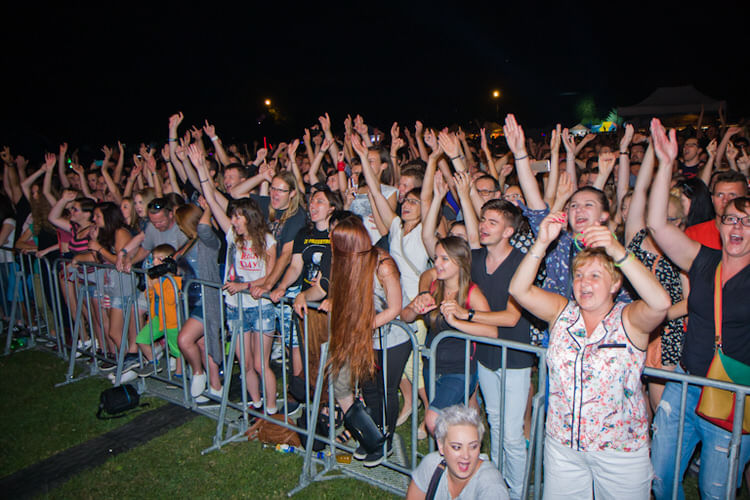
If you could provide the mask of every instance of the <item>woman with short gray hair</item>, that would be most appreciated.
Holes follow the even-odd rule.
[[[406,496],[407,500],[438,499],[471,499],[475,498],[509,500],[509,494],[501,474],[485,454],[479,454],[485,429],[477,410],[463,405],[453,405],[442,410],[437,419],[434,432],[439,451],[427,454],[414,472]]]

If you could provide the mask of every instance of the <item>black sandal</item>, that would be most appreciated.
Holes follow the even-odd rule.
[[[343,430],[343,431],[336,436],[336,442],[339,444],[345,445],[346,444],[353,439],[353,437],[350,432],[346,429]]]

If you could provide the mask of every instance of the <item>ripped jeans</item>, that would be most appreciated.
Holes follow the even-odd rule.
[[[702,441],[699,480],[701,499],[712,499],[725,498],[729,459],[728,452],[731,433],[698,416],[695,412],[700,396],[701,386],[689,385],[687,391],[685,421],[680,463],[680,480],[678,484],[678,499],[685,500],[682,479],[690,459],[698,443]],[[653,467],[655,476],[652,485],[656,500],[672,498],[671,494],[674,476],[674,462],[677,450],[680,412],[681,383],[667,382],[662,398],[654,418],[651,450]],[[737,488],[741,485],[745,466],[750,458],[750,435],[743,435],[739,455],[739,465],[737,477]],[[678,365],[675,371],[679,373],[685,373]]]

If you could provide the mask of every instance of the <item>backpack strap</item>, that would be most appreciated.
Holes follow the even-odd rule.
[[[425,500],[433,500],[435,496],[439,482],[444,472],[446,465],[445,459],[442,459],[440,463],[437,466],[431,478],[427,491],[425,495]]]

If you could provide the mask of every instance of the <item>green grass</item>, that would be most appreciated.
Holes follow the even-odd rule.
[[[0,358],[0,392],[3,396],[3,410],[0,415],[0,428],[4,429],[0,436],[0,476],[5,476],[73,446],[114,429],[134,418],[138,412],[117,420],[99,420],[95,418],[101,391],[112,386],[108,379],[93,377],[57,388],[55,384],[64,381],[68,363],[47,352],[31,350]],[[150,403],[150,408],[163,404],[160,399],[146,397],[141,401]]]
[[[40,496],[40,498],[163,498],[170,496],[197,498],[282,498],[297,485],[302,465],[301,456],[279,453],[256,442],[241,442],[224,446],[221,450],[202,456],[199,452],[211,445],[216,421],[200,416],[137,448],[111,458],[98,467],[80,473],[61,486]],[[0,358],[0,388],[4,400],[0,423],[4,431],[0,440],[0,478],[61,451],[109,431],[127,422],[140,412],[123,419],[100,421],[95,418],[100,392],[111,385],[106,379],[95,377],[57,388],[53,385],[63,380],[68,365],[54,355],[39,351],[27,351]],[[354,479],[338,479],[311,484],[294,498],[397,498],[381,490]],[[687,500],[698,499],[697,480],[688,476],[684,483]],[[405,439],[408,454],[411,420],[397,430]],[[418,443],[419,453],[428,453],[428,439]],[[152,408],[164,403],[154,398],[146,397]],[[743,486],[737,498],[749,498],[747,486]],[[487,432],[482,451],[489,451],[489,436]]]
[[[214,421],[204,417],[200,417],[134,450],[114,457],[98,468],[81,474],[42,498],[105,498],[164,497],[168,495],[186,498],[282,498],[297,485],[303,459],[299,456],[279,453],[256,442],[236,443],[223,447],[220,451],[201,456],[200,451],[211,444],[211,435],[215,429]],[[362,482],[349,478],[312,484],[294,498],[397,498]]]
[[[225,446],[219,451],[202,456],[200,452],[211,445],[216,426],[215,420],[200,416],[137,448],[111,458],[100,466],[80,473],[58,488],[44,494],[40,498],[163,498],[176,494],[191,498],[282,498],[297,485],[302,466],[301,456],[279,453],[256,442],[241,442]],[[101,422],[95,418],[100,392],[111,385],[106,379],[95,377],[57,388],[53,385],[63,380],[67,365],[54,355],[39,351],[25,351],[0,358],[0,388],[5,399],[0,424],[5,431],[0,438],[0,478],[120,426],[136,416]],[[312,484],[294,498],[397,498],[379,489],[354,479],[339,479]],[[164,402],[147,397],[152,409]]]

